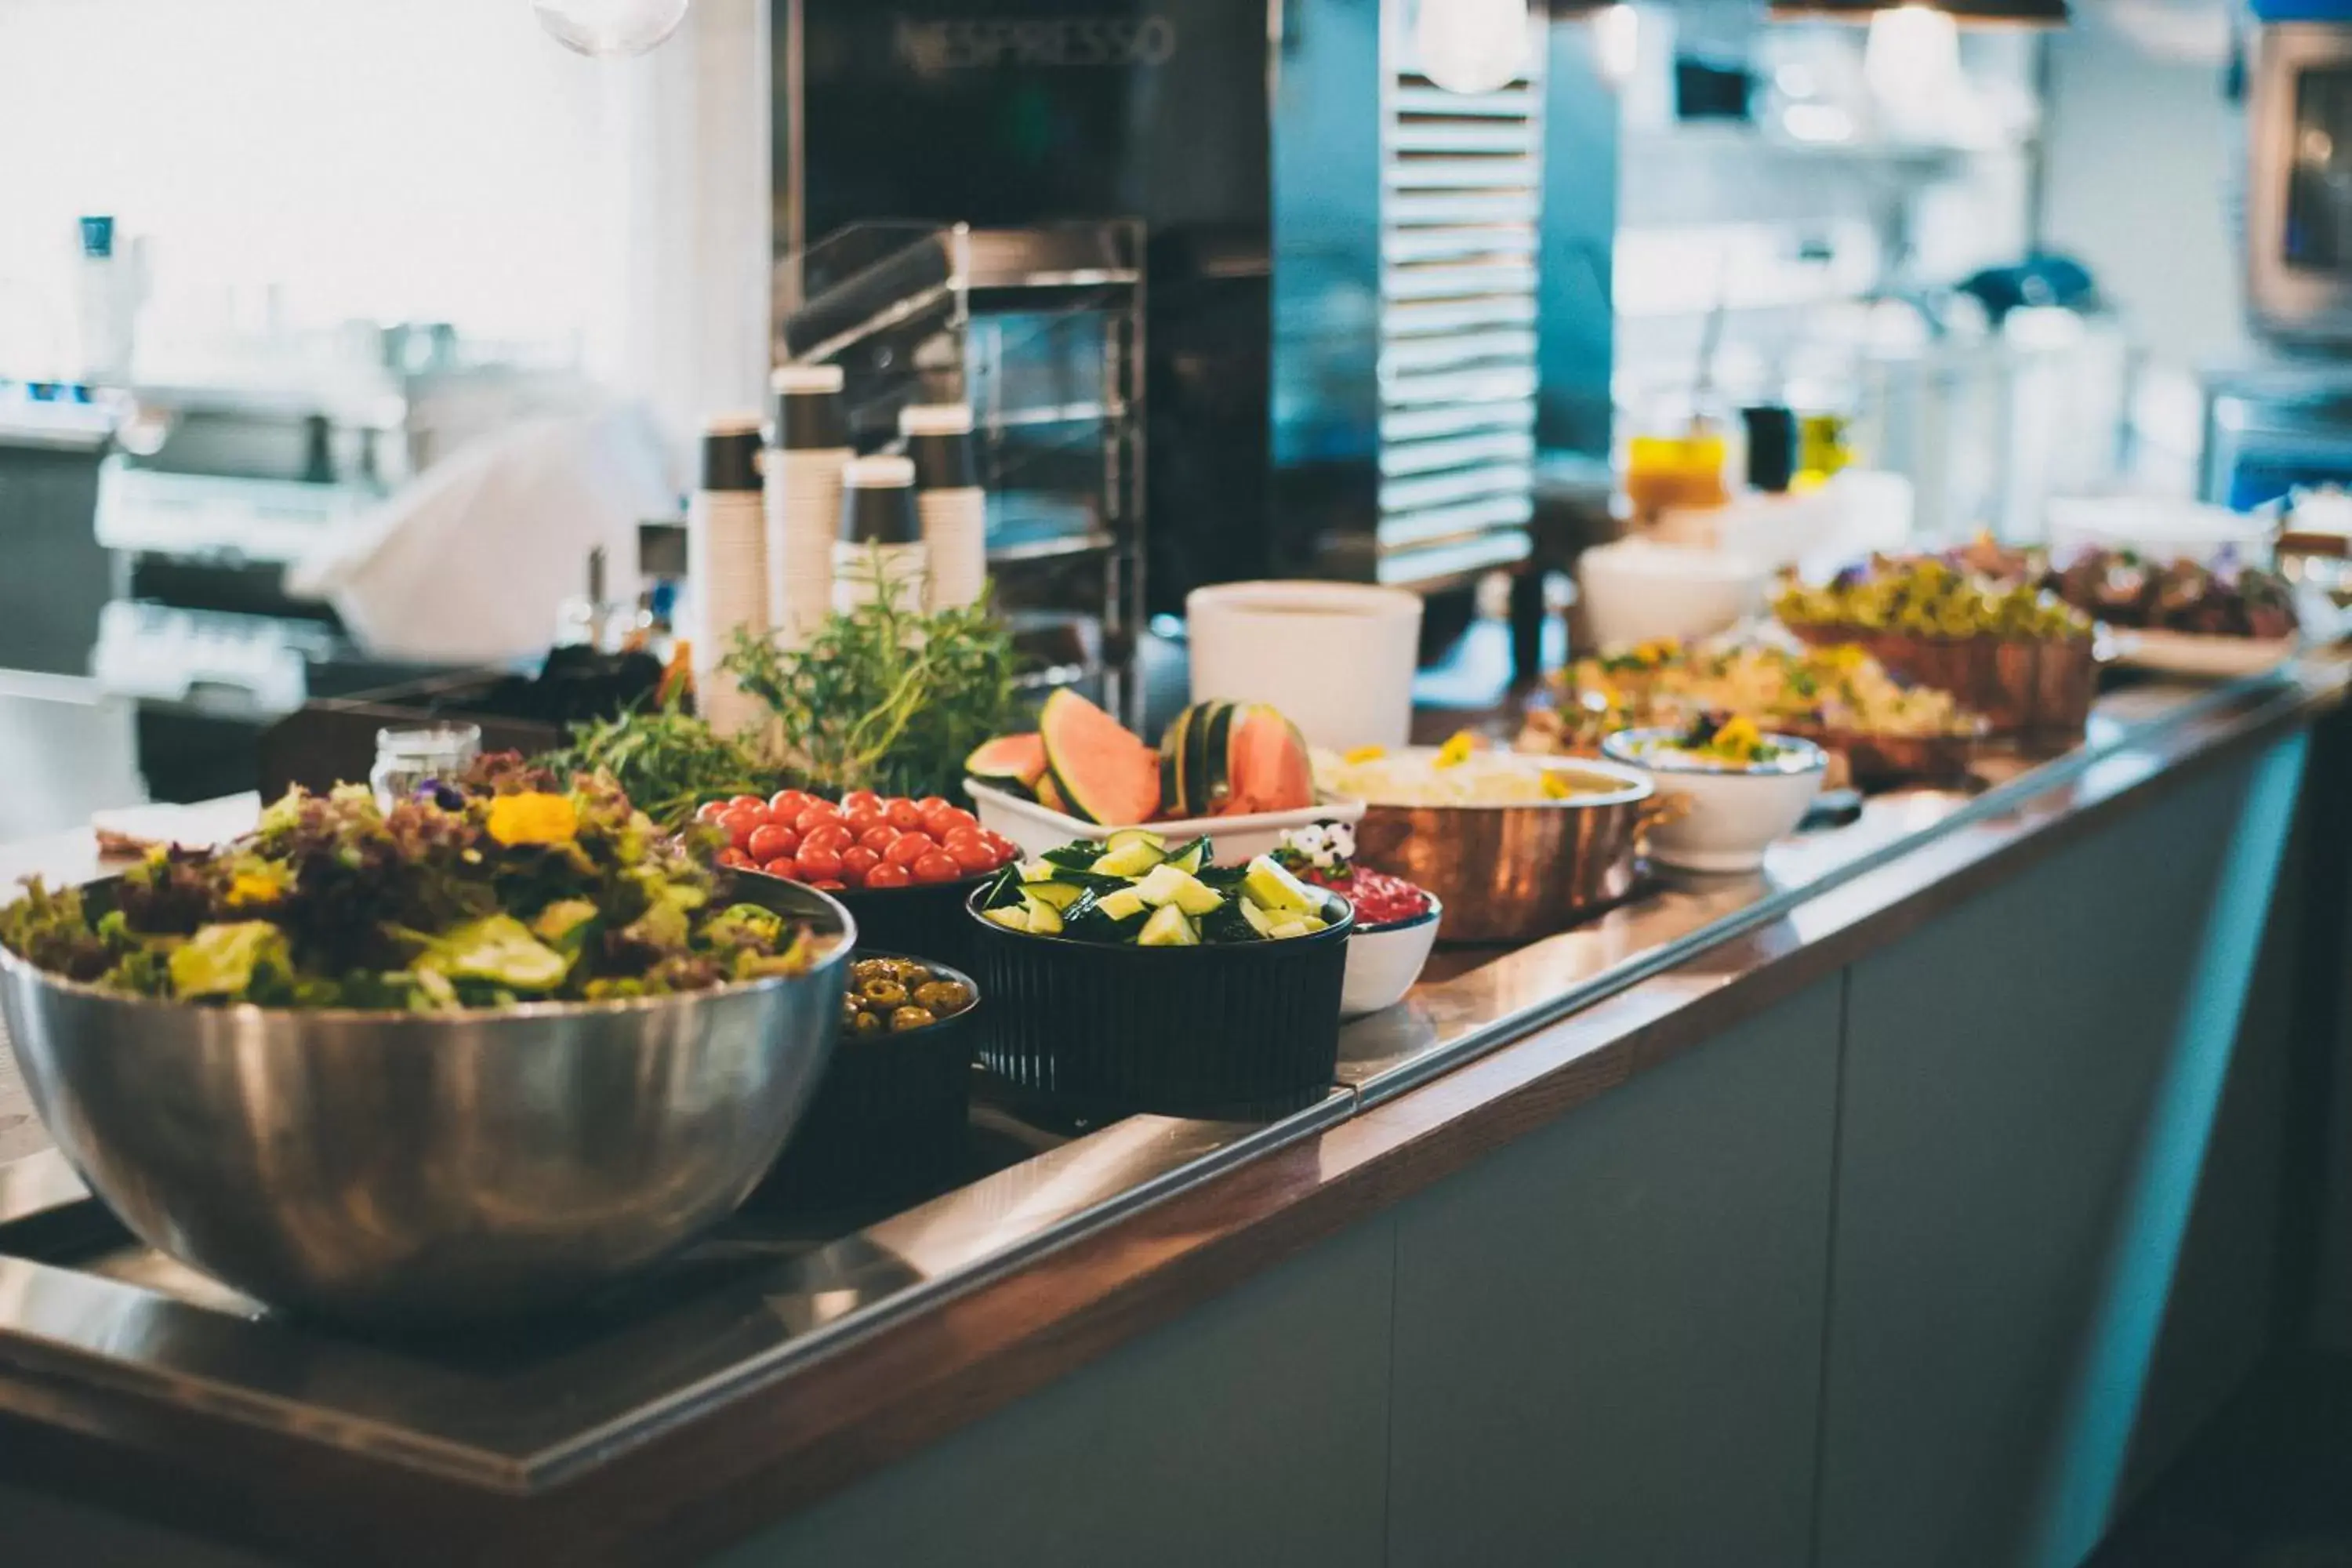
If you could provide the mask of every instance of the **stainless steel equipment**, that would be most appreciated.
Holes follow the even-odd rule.
[[[778,883],[741,889],[744,898],[806,919],[840,940],[808,973],[666,998],[438,1016],[197,1007],[123,997],[51,976],[0,949],[0,1007],[37,1110],[76,1171],[141,1240],[259,1300],[344,1320],[396,1325],[495,1318],[571,1302],[657,1259],[731,1212],[772,1163],[821,1076],[835,1037],[855,923],[840,905],[808,889]]]
[[[1069,222],[1139,224],[1150,285],[1136,344],[1149,394],[1145,596],[1151,613],[1177,613],[1192,586],[1243,578],[1313,575],[1444,587],[1529,556],[1540,357],[1559,388],[1541,415],[1549,443],[1606,452],[1607,266],[1613,111],[1550,110],[1569,93],[1607,100],[1580,20],[1529,8],[1522,56],[1490,91],[1453,92],[1426,74],[1408,0],[1302,0],[1269,7],[1168,0],[1145,13],[1110,0],[1048,0],[1016,16],[991,0],[929,0],[915,14],[845,0],[775,0],[775,256],[784,264],[826,236],[886,216],[1008,233]],[[1539,298],[1539,258],[1558,284]]]
[[[1555,769],[1580,787],[1570,798],[1522,805],[1409,806],[1372,805],[1356,830],[1359,856],[1363,864],[1414,882],[1438,898],[1447,910],[1441,937],[1447,943],[1517,943],[1561,931],[1626,896],[1634,888],[1638,843],[1643,826],[1659,812],[1654,782],[1638,770],[1602,762],[1562,758]]]
[[[2332,20],[2286,20],[2255,27],[2249,74],[2244,237],[2248,302],[2255,331],[2262,335],[2300,342],[2352,343],[2352,17],[2339,14]],[[2274,3],[2256,5],[2257,14],[2291,9],[2314,16],[2313,7],[2283,7]]]

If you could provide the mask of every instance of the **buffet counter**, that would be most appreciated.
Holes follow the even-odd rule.
[[[2269,1337],[2297,1268],[2294,1165],[2320,1134],[2289,1126],[2305,1052],[2332,1033],[2347,879],[2334,828],[2307,819],[2305,779],[2347,783],[2331,733],[2347,668],[2332,657],[2220,687],[2140,684],[2108,694],[2076,750],[1990,763],[1980,791],[1874,795],[1853,822],[1777,845],[1762,876],[1659,879],[1586,925],[1515,951],[1453,952],[1402,1006],[1349,1026],[1330,1095],[1265,1125],[1138,1117],[1097,1128],[1041,1126],[982,1095],[968,1183],[892,1214],[748,1214],[644,1287],[562,1322],[454,1343],[362,1338],[271,1316],[128,1239],[39,1141],[1,1053],[0,1163],[0,1542],[32,1493],[60,1563],[95,1541],[133,1542],[154,1561],[692,1563],[1020,1562],[2076,1562],[2107,1520],[2233,1386]],[[79,878],[98,868],[93,841],[68,836],[0,853],[0,872]]]

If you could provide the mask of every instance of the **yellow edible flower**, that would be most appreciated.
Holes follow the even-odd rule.
[[[240,871],[234,876],[225,901],[232,908],[243,908],[269,905],[279,901],[287,889],[285,879],[272,868]]]
[[[1441,769],[1455,767],[1468,761],[1478,749],[1478,738],[1469,731],[1459,731],[1443,744],[1433,760],[1433,766]]]
[[[1633,653],[1636,659],[1646,665],[1659,665],[1672,660],[1679,652],[1679,638],[1667,637],[1645,640],[1635,647]]]
[[[1378,745],[1369,745],[1353,749],[1344,753],[1344,761],[1350,765],[1360,765],[1381,760],[1386,755],[1385,748]]]
[[[1712,743],[1715,750],[1727,756],[1743,762],[1752,760],[1761,749],[1763,742],[1762,735],[1754,723],[1745,716],[1737,716],[1727,722],[1717,731]]]
[[[1553,770],[1545,770],[1541,776],[1541,792],[1545,799],[1559,800],[1572,798],[1577,793],[1574,785],[1566,775]]]
[[[570,844],[578,835],[579,824],[577,808],[569,796],[541,792],[498,796],[491,802],[487,823],[488,834],[503,846]]]

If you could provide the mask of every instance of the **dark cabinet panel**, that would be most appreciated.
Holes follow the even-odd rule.
[[[2183,1266],[2190,1215],[2251,984],[2301,769],[2302,739],[2196,781],[1861,963],[1850,971],[1823,1458],[1821,1557],[1827,1568],[2074,1563],[2093,1544],[2125,1491],[2133,1431],[2148,1402],[2168,1297]],[[2265,1310],[2258,1279],[2242,1299],[2253,1340]]]
[[[1832,1170],[1840,984],[1835,978],[1746,1021],[1704,1047],[1573,1112],[1399,1210],[1390,1563],[1398,1568],[1742,1563],[1756,1568],[1803,1563],[1808,1551]]]
[[[900,1568],[1359,1568],[1381,1563],[1393,1227],[1386,1217],[1365,1224],[796,1519],[714,1560],[716,1568],[795,1568],[864,1563]]]

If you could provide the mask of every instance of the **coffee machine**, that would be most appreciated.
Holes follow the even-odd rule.
[[[1528,0],[774,0],[774,242],[779,266],[778,360],[798,357],[784,323],[805,300],[798,262],[845,231],[878,223],[956,226],[996,236],[1097,222],[1135,226],[1140,510],[1131,535],[1150,611],[1175,611],[1196,584],[1258,576],[1324,576],[1444,590],[1528,558],[1538,452],[1608,448],[1608,254],[1613,223],[1614,119],[1580,11],[1528,10]],[[1492,58],[1465,74],[1451,44],[1483,26]]]

